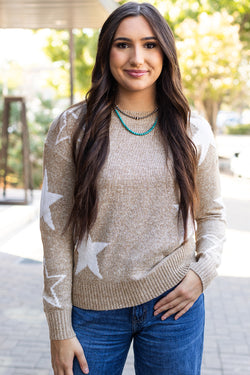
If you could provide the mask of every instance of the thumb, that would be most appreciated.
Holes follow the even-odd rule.
[[[75,356],[76,356],[79,363],[81,369],[84,374],[88,374],[89,372],[87,361],[82,348],[80,349],[76,352],[75,351]]]

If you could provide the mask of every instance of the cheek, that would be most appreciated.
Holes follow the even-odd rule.
[[[122,53],[118,50],[114,49],[111,49],[110,56],[110,66],[111,70],[117,68],[118,68],[122,65],[124,61],[124,57]]]
[[[163,56],[161,52],[158,52],[153,55],[155,56],[151,56],[151,63],[154,68],[154,70],[158,73],[160,73],[162,69],[163,65]]]

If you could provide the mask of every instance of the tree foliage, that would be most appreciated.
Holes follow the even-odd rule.
[[[70,64],[69,33],[68,31],[63,31],[51,30],[51,33],[47,40],[47,43],[44,50],[54,64],[55,66],[55,73],[49,80],[50,86],[54,87],[61,97],[69,96],[70,90],[69,76]],[[75,91],[80,92],[84,94],[90,86],[91,80],[91,74],[95,58],[98,34],[98,30],[90,30],[88,31],[78,30],[74,30],[74,48],[75,52],[74,65],[74,73],[75,77],[74,81],[75,87]]]
[[[247,50],[249,50],[250,44],[250,37],[249,39],[250,31],[250,0],[242,0],[238,1],[232,0],[216,0],[218,1],[211,0],[207,0],[212,11],[217,11],[226,10],[229,14],[233,16],[235,24],[238,24],[240,28],[239,31],[240,38],[243,43],[243,47]]]
[[[197,21],[190,19],[184,20],[175,30],[179,40],[177,44],[179,55],[179,60],[183,76],[183,82],[188,98],[197,109],[204,112],[213,129],[216,130],[216,120],[218,111],[222,102],[232,99],[236,92],[240,90],[242,85],[240,73],[240,67],[242,55],[242,45],[239,39],[238,29],[238,25],[232,25],[232,18],[224,11],[209,15],[205,13],[200,14]]]
[[[55,110],[55,101],[51,99],[46,98],[41,94],[39,94],[36,99],[36,103],[32,103],[34,108],[32,112],[30,110],[28,113],[28,123],[30,138],[30,157],[32,173],[32,180],[34,188],[41,188],[42,180],[42,175],[43,153],[45,139],[50,125],[56,115]]]
[[[244,42],[244,48],[249,50],[250,44],[250,40],[249,36],[250,32],[250,0],[242,0],[238,1],[232,0],[165,0],[148,0],[148,2],[156,6],[164,15],[169,24],[174,28],[188,18],[197,20],[199,15],[205,12],[211,15],[216,12],[221,12],[225,11],[233,17],[233,23],[238,24],[240,27],[239,33],[241,41]],[[119,1],[120,4],[131,0]],[[144,2],[142,0],[137,2]]]

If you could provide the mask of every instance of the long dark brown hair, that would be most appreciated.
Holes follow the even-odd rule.
[[[109,126],[117,92],[117,84],[110,71],[109,60],[110,51],[115,33],[119,25],[124,18],[132,16],[143,16],[152,28],[162,50],[164,56],[162,72],[156,83],[156,101],[159,108],[158,117],[158,122],[167,154],[170,147],[173,157],[176,181],[180,199],[179,212],[184,224],[185,240],[187,235],[187,224],[189,211],[194,219],[194,214],[196,198],[196,168],[197,164],[196,149],[188,134],[190,115],[189,105],[182,91],[181,78],[177,57],[174,37],[172,32],[165,20],[155,7],[147,3],[138,4],[133,2],[129,2],[116,9],[108,18],[102,27],[99,38],[96,60],[92,75],[92,86],[86,96],[86,107],[80,120],[79,125],[73,137],[73,151],[76,168],[76,176],[74,194],[74,203],[70,218],[71,223],[74,229],[74,240],[77,245],[90,230],[96,219],[98,210],[97,177],[104,164],[107,155],[109,143]]]

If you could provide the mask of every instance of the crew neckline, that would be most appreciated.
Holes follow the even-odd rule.
[[[146,115],[151,113],[153,111],[135,111],[124,109],[119,107],[121,110],[127,114],[131,115],[135,117],[137,116],[141,116]],[[157,114],[157,110],[156,112],[152,113],[152,116],[156,114]],[[115,106],[114,109],[115,111]]]

